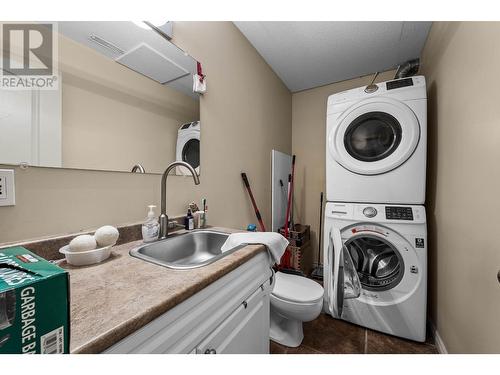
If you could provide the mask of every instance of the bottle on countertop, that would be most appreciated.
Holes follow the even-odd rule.
[[[200,229],[204,228],[203,221],[204,221],[203,216],[204,218],[204,211],[199,210],[194,213],[195,228]]]
[[[142,233],[143,241],[147,243],[156,241],[158,238],[160,225],[154,211],[155,205],[148,205],[149,210],[146,219],[142,226]]]
[[[207,202],[206,198],[203,198],[201,204],[202,207],[201,208],[202,213],[200,213],[200,226],[201,228],[205,228],[207,225],[207,211],[208,209]]]
[[[194,218],[190,209],[189,208],[185,219],[185,229],[188,230],[193,230],[194,228]]]

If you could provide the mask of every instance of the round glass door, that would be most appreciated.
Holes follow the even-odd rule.
[[[191,139],[186,142],[182,150],[182,161],[186,162],[194,168],[198,168],[200,165],[200,141],[197,139]]]
[[[365,162],[371,162],[380,160],[385,158],[392,154],[400,144],[402,135],[402,129],[397,119],[391,115],[383,112],[370,112],[357,117],[348,127],[344,136],[344,144],[347,151],[353,158]]]
[[[403,102],[383,97],[374,97],[357,103],[347,109],[336,117],[329,120],[328,149],[334,160],[349,171],[364,175],[374,175],[389,172],[400,166],[409,159],[417,147],[420,137],[420,124],[415,114],[410,107]]]
[[[345,246],[348,250],[358,274],[359,279],[363,288],[372,291],[382,291],[394,288],[402,279],[404,272],[404,262],[399,252],[391,243],[380,237],[368,234],[353,237],[345,242]]]

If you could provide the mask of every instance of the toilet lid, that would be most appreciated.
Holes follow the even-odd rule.
[[[318,283],[304,277],[280,272],[275,273],[275,285],[272,294],[279,298],[290,301],[307,303],[316,301],[322,298],[324,290]]]

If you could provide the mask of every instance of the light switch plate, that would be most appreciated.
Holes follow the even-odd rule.
[[[0,206],[15,206],[15,185],[14,170],[0,169]]]

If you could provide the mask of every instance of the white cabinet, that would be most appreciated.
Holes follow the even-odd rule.
[[[269,323],[270,309],[269,292],[263,287],[259,288],[246,300],[227,318],[204,340],[199,344],[196,350],[196,354],[233,354],[256,353],[269,353]]]
[[[271,283],[272,272],[269,266],[269,259],[266,251],[258,254],[237,268],[170,310],[106,350],[105,353],[201,353],[210,352],[221,353],[264,354],[269,352],[269,318]]]

